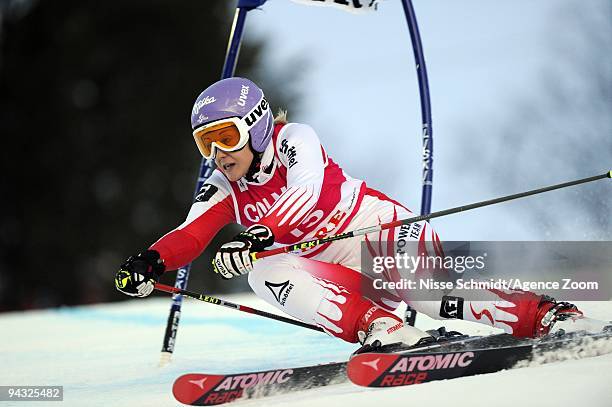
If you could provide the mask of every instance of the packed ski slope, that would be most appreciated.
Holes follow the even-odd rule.
[[[169,303],[168,299],[156,298],[111,304],[28,312],[0,314],[0,326],[2,331],[0,385],[64,385],[64,402],[49,405],[82,406],[177,406],[171,392],[173,380],[179,375],[189,372],[237,372],[247,370],[288,367],[346,359],[355,347],[318,333],[211,305],[185,300],[174,360],[164,368],[158,367],[159,354]],[[609,373],[612,369],[612,354],[597,357],[518,369],[491,374],[393,389],[368,389],[346,384],[257,400],[242,401],[233,405],[350,406],[438,405],[510,407],[536,405],[540,407],[567,405],[612,406],[612,390]],[[586,302],[579,305],[593,317],[610,319],[612,315],[612,302]],[[474,334],[485,334],[495,330],[462,321],[445,321],[447,327]],[[253,295],[228,296],[231,301],[272,310]],[[419,315],[417,326],[428,329],[440,326],[441,322]],[[25,406],[24,402],[0,402],[0,406],[8,405]],[[50,404],[37,401],[36,407]]]

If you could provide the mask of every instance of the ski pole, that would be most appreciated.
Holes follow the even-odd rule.
[[[207,303],[225,307],[275,320],[302,327],[321,332],[325,331],[318,326],[306,323],[290,318],[285,317],[239,304],[234,303],[208,295],[201,293],[197,293],[171,286],[165,285],[157,282],[154,289],[172,294],[179,294],[200,301]]]
[[[253,260],[259,259],[283,253],[298,251],[304,249],[308,249],[331,242],[359,236],[421,221],[444,216],[460,212],[504,202],[550,191],[590,182],[606,178],[612,178],[612,171],[603,174],[541,188],[484,201],[448,209],[436,212],[430,214],[417,216],[405,219],[355,230],[319,239],[315,239],[278,248],[254,253],[251,254]]]

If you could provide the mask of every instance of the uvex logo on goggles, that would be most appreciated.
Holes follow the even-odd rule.
[[[247,126],[249,128],[253,127],[261,118],[268,109],[269,107],[268,103],[265,98],[262,97],[261,101],[249,112],[249,114],[244,117],[243,120]]]

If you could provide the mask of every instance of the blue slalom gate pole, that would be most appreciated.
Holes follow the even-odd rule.
[[[224,64],[222,72],[221,79],[232,77],[235,71],[244,29],[247,12],[264,4],[267,0],[239,0],[237,6],[232,27]],[[174,350],[179,323],[183,297],[181,294],[175,294],[172,298],[171,306],[168,318],[161,352],[160,365],[162,366],[168,364]],[[201,162],[198,176],[194,193],[194,199],[215,168],[214,160],[207,160],[203,158]],[[175,282],[174,287],[181,290],[186,290],[191,267],[190,263],[178,269]]]
[[[419,88],[422,122],[422,160],[423,165],[422,176],[422,192],[420,216],[431,214],[432,189],[433,185],[433,137],[430,95],[426,67],[422,45],[415,12],[411,0],[402,0],[404,12],[410,34],[417,73]],[[414,326],[416,318],[416,311],[407,305],[405,320],[407,324]]]
[[[422,121],[423,168],[422,177],[422,184],[421,215],[428,215],[431,211],[431,199],[433,183],[433,138],[430,96],[427,73],[420,35],[414,10],[411,0],[402,0],[403,7],[410,34],[416,67],[419,86]]]

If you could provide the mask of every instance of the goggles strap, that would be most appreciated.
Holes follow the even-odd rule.
[[[254,157],[248,170],[245,176],[246,180],[251,182],[254,181],[258,181],[257,176],[259,174],[261,167],[261,160],[263,153],[259,153],[252,150]]]
[[[259,153],[251,149],[254,155],[254,158],[245,177],[249,182],[265,182],[266,176],[269,176],[273,168],[274,148],[266,148],[265,152]],[[263,179],[260,177],[263,176]]]

